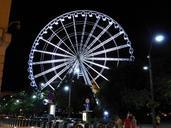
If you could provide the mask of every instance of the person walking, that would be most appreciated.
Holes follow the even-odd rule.
[[[133,128],[132,114],[130,113],[128,113],[126,119],[124,121],[124,128]]]
[[[123,128],[123,121],[122,120],[118,115],[115,121],[115,127],[118,128]]]
[[[159,114],[157,114],[156,119],[156,128],[159,128],[161,120]]]
[[[134,115],[132,118],[132,128],[138,128],[137,123],[137,121]]]

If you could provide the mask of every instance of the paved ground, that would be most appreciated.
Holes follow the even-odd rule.
[[[41,128],[39,127],[13,127],[7,126],[3,125],[5,126],[0,126],[0,128]]]
[[[169,123],[162,123],[159,128],[171,128],[171,122]],[[152,128],[152,125],[148,124],[143,124],[139,127],[142,128]]]
[[[162,123],[160,126],[160,128],[171,128],[171,122],[169,123]],[[140,128],[152,128],[152,125],[148,124],[142,124],[141,123]],[[11,127],[10,127],[6,125],[7,126],[3,125],[3,127],[1,124],[0,128],[13,128]],[[20,128],[40,128],[38,127],[19,127]],[[17,127],[17,128],[18,128],[18,127]]]

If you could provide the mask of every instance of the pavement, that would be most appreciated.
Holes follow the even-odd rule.
[[[171,128],[171,122],[169,123],[161,123],[159,127],[160,128]],[[152,125],[150,124],[144,124],[140,125],[140,128],[152,128]]]
[[[3,124],[0,124],[0,128],[41,128],[39,127],[32,126],[28,127],[17,127],[16,125],[16,127]]]
[[[0,128],[39,128],[41,127],[36,127],[32,126],[28,127],[12,127],[8,125],[0,125]],[[169,123],[160,123],[162,124],[158,127],[161,128],[171,128],[171,122]],[[150,124],[141,124],[139,128],[152,128],[152,125]]]
[[[7,125],[3,125],[3,127],[1,124],[0,128],[39,128],[41,127],[36,127],[32,126],[28,127],[12,127]]]

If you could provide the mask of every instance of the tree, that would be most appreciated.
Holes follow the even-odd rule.
[[[133,110],[131,109],[138,110],[146,106],[146,105],[149,101],[150,97],[148,90],[144,89],[143,90],[129,89],[124,89],[122,93],[122,101],[124,106],[127,106],[128,109]]]
[[[159,108],[157,109],[161,109],[166,110],[168,111],[171,110],[171,109],[168,108],[171,108],[171,77],[168,75],[169,76],[165,75],[164,77],[160,77],[156,78],[155,87],[156,87],[155,90],[155,100],[159,102],[160,104]]]

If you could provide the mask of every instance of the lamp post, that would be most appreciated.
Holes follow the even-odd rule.
[[[68,92],[68,117],[70,117],[71,109],[71,86],[65,86],[64,89],[64,91]]]
[[[152,104],[151,109],[152,116],[152,120],[153,128],[155,128],[156,124],[155,119],[155,114],[156,116],[155,112],[154,101],[154,94],[153,81],[152,71],[151,62],[151,57],[149,54],[147,57],[148,59],[149,69],[149,73],[150,87],[150,92]]]
[[[154,100],[155,102],[154,95],[154,89],[153,82],[152,69],[151,56],[152,44],[151,42],[150,47],[147,58],[148,60],[148,67],[144,66],[143,69],[146,70],[148,69],[149,70],[149,74],[150,88],[150,92],[152,104],[151,109],[152,116],[152,120],[153,128],[155,128],[156,124],[155,119],[156,114],[155,111]],[[154,42],[159,44],[163,42],[165,38],[164,35],[158,34],[160,35],[156,35],[154,38]]]

